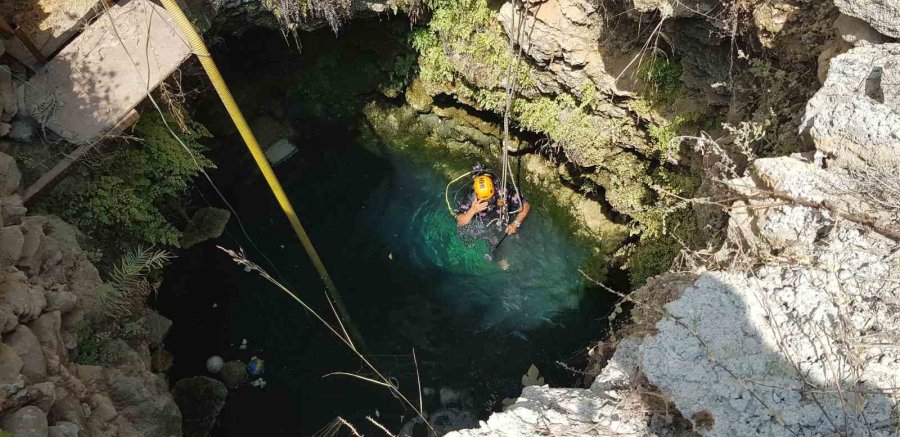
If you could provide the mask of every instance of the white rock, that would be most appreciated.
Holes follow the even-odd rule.
[[[207,370],[211,373],[217,373],[221,371],[224,366],[224,361],[221,356],[212,356],[207,360],[206,364]]]

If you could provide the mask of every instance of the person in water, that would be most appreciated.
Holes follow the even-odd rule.
[[[473,183],[473,190],[459,206],[457,210],[456,220],[458,227],[464,227],[476,220],[488,224],[500,218],[503,201],[508,206],[509,214],[516,214],[514,220],[506,226],[506,235],[512,235],[517,233],[530,210],[530,204],[515,190],[509,190],[505,199],[501,199],[495,188],[495,175],[486,172],[476,177]]]

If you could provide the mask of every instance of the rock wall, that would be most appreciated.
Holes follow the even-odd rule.
[[[84,328],[101,317],[101,302],[96,291],[102,282],[98,272],[78,243],[78,230],[53,216],[28,215],[17,192],[21,178],[15,159],[0,152],[0,285],[0,415],[0,428],[17,436],[181,436],[181,413],[169,393],[166,381],[161,375],[151,371],[151,348],[157,349],[171,323],[153,312],[143,319],[150,334],[147,341],[127,343],[121,339],[104,340],[103,354],[95,365],[79,364],[71,360],[88,333]]]
[[[622,433],[672,435],[687,429],[705,435],[893,435],[898,423],[897,376],[900,372],[900,337],[900,264],[897,260],[900,216],[896,178],[900,165],[896,157],[900,147],[900,81],[900,50],[890,39],[900,20],[897,10],[878,2],[835,0],[840,10],[872,23],[839,19],[836,35],[849,46],[839,55],[830,54],[825,82],[806,105],[798,135],[815,150],[751,161],[746,176],[727,181],[733,201],[730,205],[726,240],[720,249],[694,257],[691,276],[668,274],[655,278],[627,298],[633,305],[634,324],[623,331],[617,350],[590,389],[526,388],[516,403],[474,428],[451,435],[577,435]]]

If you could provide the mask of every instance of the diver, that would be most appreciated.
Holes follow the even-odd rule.
[[[461,228],[470,225],[474,219],[488,225],[501,222],[502,208],[505,202],[509,214],[516,214],[514,220],[506,225],[506,235],[513,235],[517,233],[530,210],[530,203],[523,198],[517,190],[510,190],[503,200],[495,188],[497,177],[493,173],[482,171],[474,178],[472,191],[459,205],[456,211],[457,226]]]

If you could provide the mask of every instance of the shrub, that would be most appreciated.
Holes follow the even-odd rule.
[[[151,247],[145,248],[139,246],[126,253],[114,267],[105,282],[98,289],[104,311],[109,317],[116,318],[132,315],[136,309],[140,308],[144,300],[156,290],[156,285],[148,281],[147,277],[164,266],[172,257],[170,252],[163,250],[155,250]]]
[[[199,174],[201,168],[212,168],[213,164],[201,154],[206,150],[199,140],[210,135],[202,125],[188,120],[189,130],[179,135],[195,158],[188,154],[165,128],[159,115],[152,113],[143,116],[135,129],[136,141],[115,143],[99,157],[99,162],[78,174],[68,177],[52,192],[47,201],[46,209],[60,211],[63,219],[75,225],[98,242],[102,248],[110,253],[116,253],[126,243],[142,242],[151,245],[177,246],[181,233],[172,222],[172,218],[182,214],[179,209],[191,178]]]

